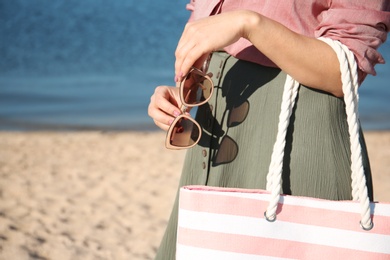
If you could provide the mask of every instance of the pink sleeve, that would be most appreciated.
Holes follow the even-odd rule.
[[[361,82],[367,74],[371,74],[376,75],[374,67],[376,63],[384,63],[385,61],[377,49],[381,44],[385,42],[390,28],[390,1],[386,0],[333,0],[330,8],[322,14],[319,26],[316,30],[315,35],[317,37],[323,36],[338,40],[344,44],[354,53],[357,60],[361,75]]]
[[[204,1],[198,0],[190,0],[190,3],[187,4],[186,7],[187,10],[191,11],[191,15],[189,19],[189,21],[197,20],[201,18],[203,18],[209,16],[215,7],[223,1],[219,0],[202,0]]]
[[[190,0],[190,2],[186,5],[186,9],[191,12],[191,14],[189,20],[190,22],[193,18],[193,14],[195,9],[194,2],[195,4],[195,0]]]

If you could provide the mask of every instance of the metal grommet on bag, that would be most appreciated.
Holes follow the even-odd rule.
[[[365,227],[362,223],[361,221],[359,222],[362,229],[366,231],[372,230],[374,226],[374,223],[372,221],[370,222],[368,227]]]
[[[276,220],[276,214],[271,215],[273,216],[268,217],[267,215],[267,211],[265,211],[264,214],[265,219],[269,222],[275,222]]]

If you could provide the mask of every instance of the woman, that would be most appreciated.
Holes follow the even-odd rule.
[[[192,66],[200,68],[205,63],[214,85],[214,92],[210,100],[198,108],[196,120],[203,128],[201,139],[187,153],[179,186],[194,184],[215,186],[265,189],[272,148],[275,141],[283,88],[287,73],[301,84],[287,134],[283,173],[283,193],[335,200],[351,200],[351,178],[349,141],[338,60],[332,48],[316,38],[325,37],[340,41],[354,53],[358,64],[359,83],[363,81],[367,74],[375,74],[374,65],[385,62],[377,49],[386,39],[390,26],[390,3],[386,0],[322,0],[302,1],[284,0],[238,1],[230,0],[220,1],[192,0],[186,8],[193,12],[176,49],[175,82],[181,82]],[[149,104],[149,114],[161,129],[167,130],[174,119],[182,113],[178,87],[158,86]],[[177,214],[177,200],[156,259],[174,259],[175,253]],[[366,179],[371,199],[373,194],[370,168],[363,136],[361,132]]]

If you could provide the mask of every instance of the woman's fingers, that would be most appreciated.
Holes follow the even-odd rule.
[[[148,109],[148,113],[158,127],[164,130],[167,130],[174,119],[174,118],[178,116],[181,112],[179,108],[180,104],[179,93],[178,94],[179,89],[175,87],[160,86],[155,89],[155,93],[151,96],[151,100]]]
[[[201,68],[204,61],[207,57],[211,51],[203,51],[206,49],[199,45],[197,46],[193,46],[193,48],[181,54],[176,58],[177,62],[176,64],[175,62],[175,68],[177,65],[177,80],[180,81],[188,72],[192,66],[193,66],[200,69]]]
[[[185,29],[176,49],[175,56],[176,56],[175,69],[176,79],[179,80],[190,70],[191,66],[198,66],[202,64],[196,64],[199,59],[207,53],[209,53],[208,48],[202,38],[206,37],[200,29],[197,28],[201,27],[198,24],[190,23],[185,27]]]
[[[179,41],[175,54],[176,58],[175,67],[176,80],[180,80],[189,70],[191,66],[195,65],[197,62],[202,61],[202,57],[206,56],[213,51],[222,49],[240,39],[244,31],[243,28],[245,24],[245,17],[248,15],[247,12],[237,11],[233,11],[201,19],[187,24]]]

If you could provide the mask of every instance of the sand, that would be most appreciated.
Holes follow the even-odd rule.
[[[164,148],[164,132],[125,132],[121,133],[103,132],[0,132],[0,259],[12,259],[21,260],[40,259],[70,260],[81,259],[153,259],[166,225],[174,199],[184,156],[184,151],[171,151]],[[366,132],[366,138],[373,171],[376,199],[383,202],[390,202],[390,132]]]

